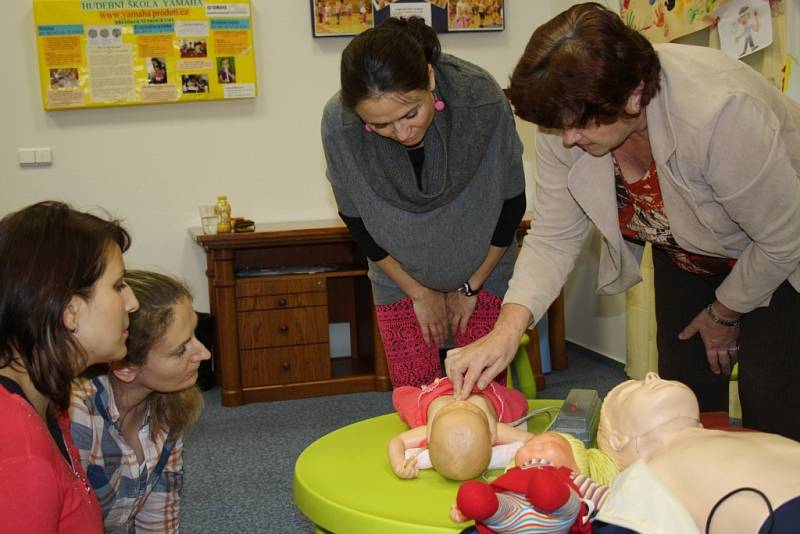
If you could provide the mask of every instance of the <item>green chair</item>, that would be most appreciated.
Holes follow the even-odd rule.
[[[530,340],[528,334],[523,334],[521,339],[515,356],[508,368],[507,375],[507,387],[514,387],[513,382],[515,376],[518,385],[518,389],[524,393],[527,399],[531,400],[536,398],[537,388],[527,349]]]

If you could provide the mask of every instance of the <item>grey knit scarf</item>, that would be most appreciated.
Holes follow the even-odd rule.
[[[424,136],[425,159],[422,174],[422,191],[418,187],[412,165],[406,153],[406,147],[397,142],[366,131],[357,115],[351,111],[343,110],[343,133],[347,145],[353,148],[353,152],[360,155],[359,164],[363,166],[367,182],[376,194],[391,204],[406,211],[418,213],[430,211],[447,204],[461,192],[477,172],[493,132],[485,125],[497,123],[496,116],[504,103],[499,100],[480,100],[468,89],[475,67],[452,56],[443,54],[434,67],[437,92],[447,106],[442,112],[435,112],[434,120]]]

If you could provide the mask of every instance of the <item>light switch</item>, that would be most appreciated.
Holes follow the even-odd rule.
[[[18,161],[20,165],[26,166],[31,165],[35,165],[36,161],[35,156],[35,149],[18,149]]]
[[[35,161],[37,165],[47,165],[52,164],[52,151],[49,147],[47,148],[39,148],[35,149]]]

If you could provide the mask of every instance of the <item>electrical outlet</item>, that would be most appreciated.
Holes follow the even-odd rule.
[[[52,164],[52,150],[48,147],[43,147],[41,148],[24,148],[18,149],[18,163],[22,166],[26,167],[35,166],[47,166]]]
[[[35,149],[18,149],[18,163],[22,166],[32,166],[36,164],[35,155]]]
[[[44,148],[39,148],[35,149],[35,160],[37,165],[48,165],[52,164],[52,150],[48,147]]]

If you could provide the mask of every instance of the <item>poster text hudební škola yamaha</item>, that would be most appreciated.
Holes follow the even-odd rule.
[[[231,0],[223,3],[204,0],[33,0],[43,107],[48,110],[89,107],[121,106],[256,97],[256,72],[253,46],[251,5],[249,0]]]

